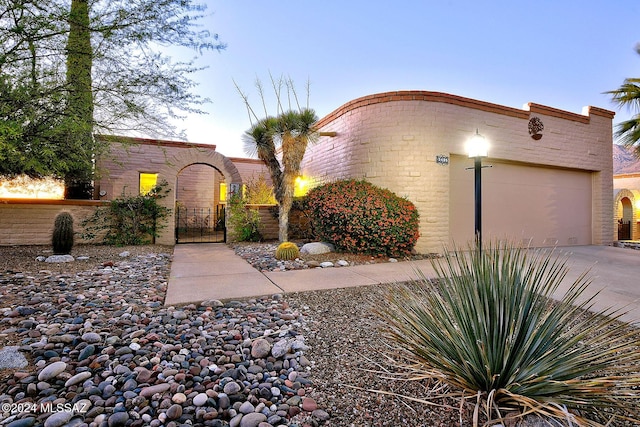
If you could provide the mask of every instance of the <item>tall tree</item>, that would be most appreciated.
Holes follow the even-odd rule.
[[[274,187],[275,198],[279,205],[279,240],[283,242],[288,240],[289,214],[294,200],[295,180],[300,174],[300,166],[309,143],[315,140],[318,134],[314,126],[318,119],[314,111],[307,106],[301,108],[292,81],[281,79],[276,83],[272,77],[272,81],[277,98],[277,116],[270,116],[265,113],[266,117],[258,120],[248,101],[248,97],[240,92],[249,111],[251,120],[257,120],[244,135],[245,149],[248,155],[257,155],[259,159],[264,161],[270,174]],[[287,110],[284,110],[280,97],[282,85],[286,86],[289,101],[293,95],[296,105],[294,110],[290,102]],[[264,105],[264,95],[261,85],[258,81],[258,86]]]
[[[198,106],[207,101],[195,92],[191,74],[203,69],[195,65],[195,60],[175,61],[165,53],[172,46],[187,48],[199,54],[225,48],[216,35],[201,27],[199,22],[205,16],[206,6],[193,0],[50,0],[0,0],[0,101],[5,108],[0,108],[0,160],[11,158],[15,160],[10,168],[0,161],[0,174],[21,173],[85,179],[94,156],[100,149],[89,136],[95,133],[180,138],[184,134],[173,126],[173,119],[186,112],[202,113]]]
[[[72,166],[67,172],[65,178],[65,198],[91,198],[91,181],[92,161],[94,152],[93,135],[93,115],[94,111],[92,87],[92,74],[93,53],[91,42],[89,7],[88,0],[72,0],[69,17],[69,32],[66,50],[66,84],[68,92],[65,116],[66,120],[61,133],[61,139],[59,143],[73,158]]]
[[[622,122],[617,125],[617,129],[614,136],[625,146],[633,150],[640,157],[640,78],[627,78],[624,82],[618,89],[606,92],[612,96],[613,100],[621,107],[628,107],[636,113],[631,119]],[[640,42],[636,47],[636,52],[640,55]]]

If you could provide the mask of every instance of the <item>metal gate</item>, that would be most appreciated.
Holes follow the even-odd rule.
[[[225,205],[219,205],[214,208],[210,207],[198,208],[176,207],[176,228],[175,230],[176,243],[219,243],[226,242]]]
[[[626,221],[620,220],[618,223],[618,240],[631,240],[631,221]]]

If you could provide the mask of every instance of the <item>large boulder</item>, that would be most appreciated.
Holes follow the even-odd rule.
[[[336,251],[334,245],[330,243],[320,242],[313,242],[304,244],[300,250],[300,254],[317,255]]]

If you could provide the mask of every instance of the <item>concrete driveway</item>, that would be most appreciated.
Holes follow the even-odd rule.
[[[632,249],[607,246],[579,246],[558,248],[558,251],[569,254],[567,265],[570,269],[563,284],[563,291],[584,272],[589,270],[588,276],[593,280],[586,293],[588,297],[599,291],[594,301],[594,308],[599,310],[609,308],[614,308],[627,312],[622,318],[622,320],[640,325],[640,251]]]
[[[379,284],[405,281],[416,278],[414,269],[418,268],[428,277],[435,275],[428,260],[408,262],[376,264],[332,269],[316,269],[261,273],[223,244],[189,244],[175,246],[165,304],[172,305],[215,299],[225,300],[273,294]],[[603,246],[575,246],[554,249],[559,253],[569,255],[567,263],[569,271],[555,297],[560,298],[577,278],[587,270],[592,282],[585,294],[587,298],[599,292],[593,303],[593,308],[599,310],[613,308],[628,312],[620,319],[640,325],[640,250]]]

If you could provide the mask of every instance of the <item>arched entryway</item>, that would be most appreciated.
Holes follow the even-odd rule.
[[[226,183],[224,175],[217,169],[210,165],[197,163],[187,166],[179,172],[177,177],[175,214],[176,218],[176,243],[217,243],[226,242]]]
[[[222,199],[228,199],[231,194],[239,191],[242,187],[242,179],[237,169],[231,160],[219,153],[207,150],[199,150],[195,148],[181,152],[168,160],[158,173],[158,182],[166,181],[169,185],[167,197],[161,199],[161,203],[172,211],[167,219],[167,227],[161,230],[156,242],[160,244],[173,245],[177,242],[178,216],[177,201],[180,201],[177,196],[183,196],[188,193],[187,188],[191,185],[188,181],[192,179],[194,175],[203,174],[204,178],[208,175],[214,179],[212,186],[217,188],[202,197],[213,196],[211,207],[215,211],[216,193],[218,202]],[[209,218],[206,223],[215,225],[217,219]],[[220,187],[226,194],[220,195]],[[220,186],[219,182],[224,182],[225,186]],[[226,213],[222,212],[224,216],[226,224]],[[178,185],[182,186],[182,190],[178,189]],[[182,174],[182,184],[179,183]]]
[[[614,240],[637,240],[640,236],[638,232],[636,223],[638,219],[635,210],[636,203],[640,202],[640,194],[637,190],[620,189],[616,191],[614,198],[614,208],[616,227],[616,233],[614,236]]]
[[[631,240],[631,223],[633,215],[632,201],[627,197],[623,197],[620,202],[620,207],[622,212],[620,218],[618,222],[618,240]]]

